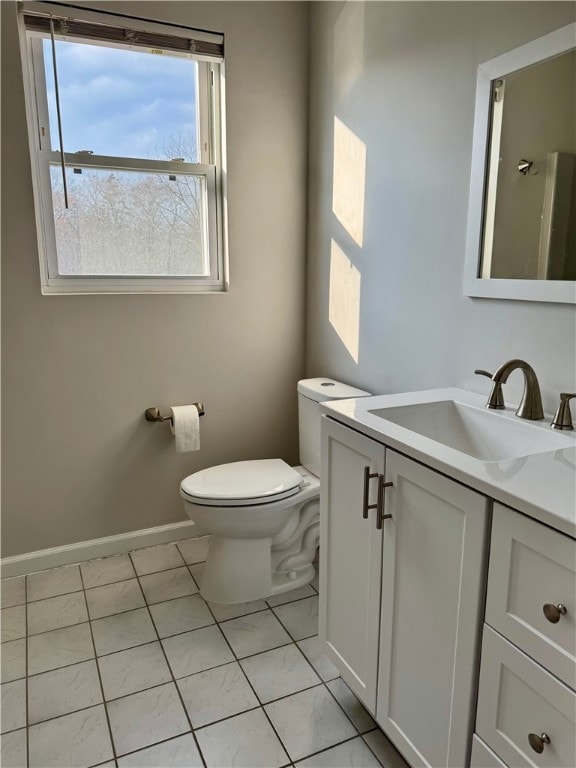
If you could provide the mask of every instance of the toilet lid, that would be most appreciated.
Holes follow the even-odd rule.
[[[297,471],[280,459],[270,459],[238,462],[211,467],[188,476],[181,482],[181,491],[185,496],[204,504],[215,503],[222,506],[271,502],[292,496],[298,492],[303,478]]]

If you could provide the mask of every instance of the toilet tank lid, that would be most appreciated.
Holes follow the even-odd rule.
[[[298,393],[317,402],[341,399],[369,396],[371,393],[348,385],[329,378],[324,377],[320,378],[305,379],[298,382]]]

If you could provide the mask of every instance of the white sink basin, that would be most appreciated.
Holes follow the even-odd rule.
[[[372,414],[484,462],[510,460],[573,446],[574,440],[548,428],[546,422],[525,422],[502,412],[484,410],[452,400],[435,401],[368,410]]]

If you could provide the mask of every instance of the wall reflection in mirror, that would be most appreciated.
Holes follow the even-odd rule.
[[[484,201],[482,255],[479,276],[483,278],[570,281],[576,280],[576,50],[571,50],[492,81],[491,115]]]

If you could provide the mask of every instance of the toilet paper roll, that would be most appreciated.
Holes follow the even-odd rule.
[[[186,452],[198,450],[200,446],[199,421],[199,413],[196,405],[171,406],[172,423],[171,430],[175,438],[177,452]]]

